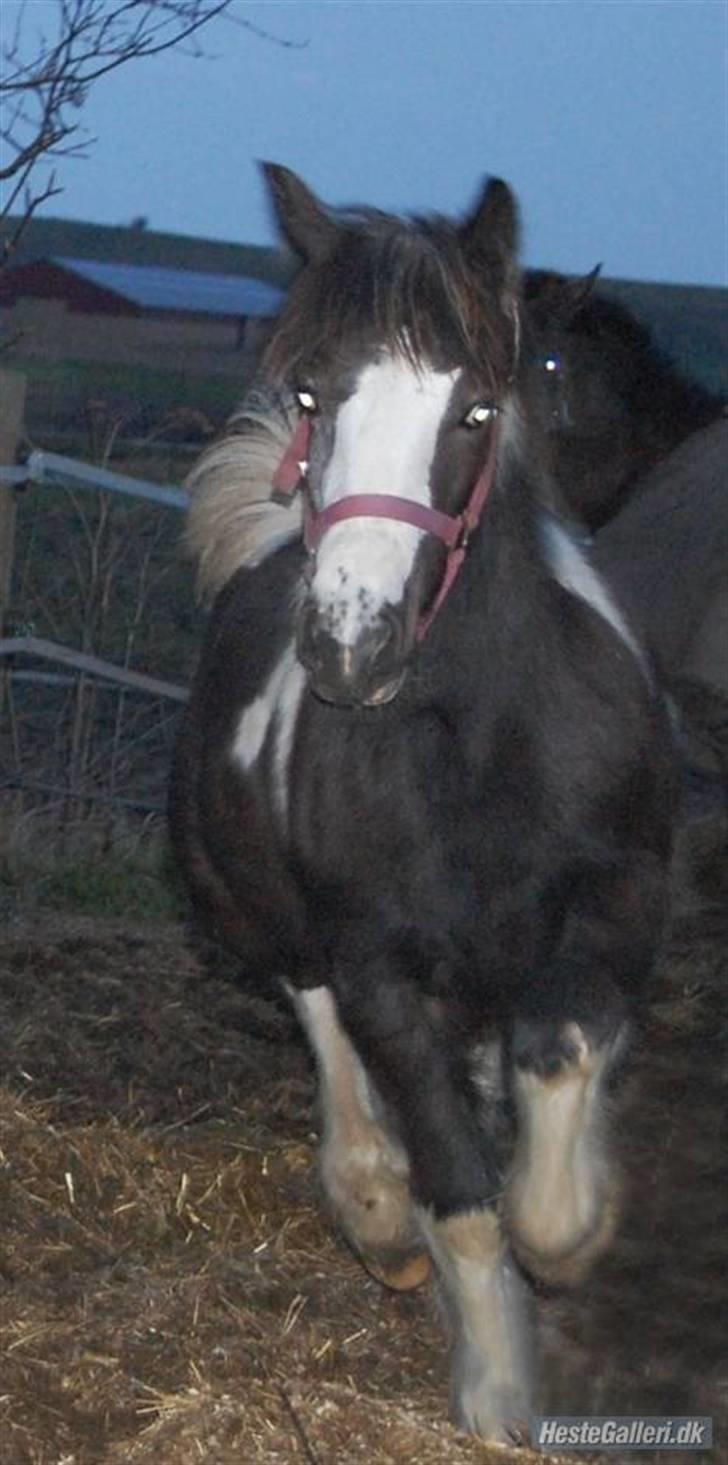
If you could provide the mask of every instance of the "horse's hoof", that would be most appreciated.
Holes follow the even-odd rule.
[[[474,1381],[451,1396],[450,1416],[453,1424],[463,1432],[494,1443],[513,1446],[529,1442],[529,1424],[530,1410],[528,1401],[519,1389],[499,1391],[490,1389],[483,1378],[478,1386]]]
[[[431,1273],[432,1267],[431,1258],[426,1251],[408,1258],[403,1264],[387,1266],[371,1261],[367,1257],[362,1259],[367,1270],[376,1280],[395,1291],[407,1291],[416,1289],[427,1281]]]

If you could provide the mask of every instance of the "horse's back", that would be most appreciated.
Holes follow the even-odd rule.
[[[645,477],[637,491],[619,514],[596,535],[592,557],[667,670],[692,674],[690,661],[702,654],[700,675],[728,691],[728,643],[721,644],[720,625],[725,626],[728,609],[728,420],[722,419],[690,437]],[[700,634],[703,621],[716,626],[718,634],[711,633],[711,649],[700,652]]]

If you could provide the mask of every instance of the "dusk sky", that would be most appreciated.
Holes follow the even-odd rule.
[[[274,235],[255,159],[269,158],[296,168],[329,203],[363,202],[396,209],[459,212],[470,203],[484,174],[499,174],[513,185],[521,201],[526,262],[584,273],[600,260],[610,276],[726,285],[728,281],[728,7],[723,0],[460,0],[385,0],[244,4],[232,12],[291,44],[283,48],[221,18],[203,36],[204,60],[177,53],[132,64],[95,84],[81,118],[91,135],[87,158],[58,165],[64,193],[45,208],[48,214],[115,224],[146,215],[150,228],[245,242],[273,242]],[[27,0],[25,32],[49,23],[56,0]],[[6,18],[17,9],[17,0],[2,0]]]

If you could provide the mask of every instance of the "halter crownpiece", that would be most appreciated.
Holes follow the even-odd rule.
[[[470,538],[478,524],[491,489],[495,470],[498,422],[494,422],[487,459],[476,481],[467,504],[459,515],[450,515],[434,508],[400,496],[370,493],[346,496],[318,511],[311,502],[307,479],[313,423],[310,415],[304,414],[300,419],[272,481],[273,498],[288,505],[297,491],[304,492],[304,542],[309,553],[314,554],[324,534],[335,524],[353,518],[381,518],[407,523],[439,539],[447,548],[448,553],[442,580],[433,601],[418,623],[417,640],[423,639],[450,591],[462,565]]]

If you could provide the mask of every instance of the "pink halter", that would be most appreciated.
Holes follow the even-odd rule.
[[[422,640],[454,584],[464,559],[471,534],[477,527],[494,478],[498,422],[493,427],[488,456],[466,506],[460,514],[453,516],[406,498],[384,494],[358,494],[338,499],[319,512],[313,507],[308,493],[304,493],[304,541],[311,554],[315,552],[324,534],[335,524],[354,517],[386,518],[410,524],[436,537],[446,545],[448,552],[443,578],[433,601],[418,623],[417,640]],[[305,489],[312,430],[312,418],[307,414],[301,418],[273,479],[274,496],[287,502],[298,489]]]

